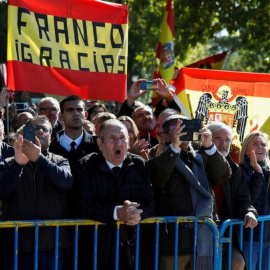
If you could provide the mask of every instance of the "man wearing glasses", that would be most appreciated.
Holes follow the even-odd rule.
[[[68,162],[65,158],[48,152],[52,128],[50,123],[46,116],[37,116],[27,122],[25,126],[33,126],[35,129],[35,144],[21,136],[14,143],[15,156],[1,163],[0,174],[0,198],[3,204],[2,220],[32,220],[63,219],[68,217],[67,194],[73,184],[73,178],[70,172],[70,167]],[[39,269],[55,269],[54,253],[55,245],[55,229],[51,227],[39,229],[38,263]],[[18,269],[33,269],[34,262],[35,232],[34,228],[28,228],[19,230],[19,236]],[[2,252],[4,253],[4,269],[14,269],[13,261],[14,243],[14,230],[3,230],[1,237]],[[60,228],[58,245],[59,249],[59,254],[58,269],[62,269],[63,265],[63,249],[69,247],[65,228]]]
[[[51,139],[53,139],[54,138],[56,133],[61,130],[63,129],[62,125],[58,120],[58,118],[60,110],[59,102],[54,98],[50,97],[46,97],[42,99],[41,98],[38,108],[38,115],[43,115],[47,116],[52,126],[52,130]]]

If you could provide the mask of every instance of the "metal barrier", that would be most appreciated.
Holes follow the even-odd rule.
[[[255,269],[262,270],[270,270],[270,244],[269,246],[270,240],[270,233],[268,236],[266,245],[268,249],[268,260],[267,265],[263,265],[262,254],[263,256],[263,242],[265,227],[269,230],[270,225],[265,226],[265,223],[270,221],[270,215],[265,216],[259,216],[257,219],[259,223],[257,227],[253,229],[249,229],[245,234],[245,240],[247,237],[249,238],[248,243],[249,247],[248,258],[246,262],[248,269],[252,269],[253,256],[252,255],[254,251],[254,230],[259,230],[259,243],[258,241],[259,246],[258,267]],[[233,242],[232,244],[233,236],[233,229],[237,230],[239,234],[239,245],[241,252],[243,249],[244,231],[243,220],[237,219],[230,219],[223,222],[219,230],[220,234],[219,243],[220,241],[219,250],[219,254],[222,254],[222,250],[223,244],[228,243],[229,254],[228,259],[228,269],[231,269],[232,256],[232,252]],[[216,269],[221,269],[222,261],[222,255],[218,259],[218,268]],[[228,236],[224,235],[228,232]]]
[[[243,246],[243,221],[236,219],[228,220],[223,223],[219,230],[217,226],[211,219],[207,218],[183,217],[155,217],[147,219],[141,221],[136,227],[135,265],[133,269],[139,270],[140,250],[140,230],[142,225],[147,226],[147,224],[155,224],[155,240],[154,247],[155,251],[154,266],[152,269],[158,270],[159,258],[159,232],[160,224],[165,223],[175,223],[175,240],[176,238],[174,249],[174,269],[177,269],[178,259],[177,261],[178,248],[181,243],[178,243],[178,232],[179,224],[188,223],[192,223],[194,234],[193,265],[193,269],[196,269],[196,260],[197,238],[198,224],[203,223],[209,226],[213,234],[213,264],[215,270],[222,270],[222,250],[223,244],[228,244],[229,249],[228,264],[228,269],[231,269],[231,264],[233,228],[235,227],[239,230],[240,240],[240,245],[241,251]],[[106,226],[105,224],[90,220],[38,220],[36,221],[4,221],[0,222],[0,228],[4,229],[9,228],[14,228],[14,269],[18,270],[18,246],[19,228],[33,227],[35,231],[34,260],[34,269],[38,270],[38,252],[39,230],[40,227],[55,227],[55,248],[54,252],[55,262],[55,269],[58,270],[58,262],[59,248],[58,244],[59,238],[59,227],[74,226],[74,270],[77,270],[78,266],[78,248],[79,226],[94,226],[94,236],[93,269],[98,270],[97,262],[98,230],[98,226]],[[116,241],[115,264],[115,270],[119,270],[120,226],[122,222],[118,221],[116,224]],[[260,228],[263,232],[266,221],[270,221],[270,216],[262,216],[258,218]],[[261,232],[260,242],[259,263],[259,269],[266,270],[265,266],[262,266],[262,237],[263,233]],[[252,261],[253,228],[250,231],[250,258],[248,264],[250,269]],[[268,269],[270,270],[270,262],[268,262]],[[224,234],[228,232],[228,237]]]
[[[18,270],[18,242],[19,228],[29,227],[33,227],[35,231],[34,262],[34,269],[38,270],[38,250],[39,228],[42,227],[55,227],[55,248],[54,252],[55,256],[55,269],[58,269],[58,261],[59,249],[58,245],[59,239],[59,227],[66,226],[74,226],[75,231],[74,238],[74,269],[77,270],[78,266],[78,234],[80,226],[94,226],[94,242],[93,269],[97,270],[97,256],[98,234],[98,226],[107,226],[102,223],[90,220],[38,220],[34,221],[6,221],[0,222],[0,228],[14,228],[14,269]],[[135,265],[135,269],[139,270],[140,238],[140,227],[145,224],[155,224],[156,231],[155,234],[155,264],[154,269],[158,270],[159,236],[159,227],[161,223],[175,223],[175,239],[178,239],[178,233],[179,223],[193,223],[194,233],[194,255],[196,254],[197,244],[197,237],[198,223],[205,223],[212,230],[213,236],[213,261],[215,269],[217,269],[219,255],[219,232],[215,223],[210,219],[206,218],[184,217],[156,217],[143,220],[136,226],[136,232]],[[118,221],[116,224],[116,244],[115,265],[115,269],[119,270],[119,257],[120,235],[120,226],[122,222]],[[179,243],[175,240],[175,253],[174,266],[177,270],[177,256]],[[193,269],[196,269],[196,256],[193,256]]]
[[[75,231],[74,240],[74,270],[77,270],[78,266],[78,232],[79,226],[94,226],[94,245],[97,246],[98,225],[104,225],[100,222],[89,220],[73,220],[40,220],[18,221],[4,221],[0,222],[0,229],[10,228],[14,228],[14,270],[18,270],[18,249],[19,251],[18,242],[19,228],[32,227],[35,229],[35,235],[34,258],[34,270],[38,270],[38,250],[39,228],[42,227],[55,227],[55,248],[54,252],[55,256],[55,270],[58,270],[58,260],[59,248],[58,244],[59,240],[59,227],[70,226],[74,226]],[[95,248],[94,263],[94,269],[98,269],[96,267],[97,250]]]

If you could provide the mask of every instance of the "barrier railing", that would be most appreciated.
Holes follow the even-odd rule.
[[[257,219],[259,223],[256,228],[252,229],[248,229],[245,234],[245,239],[249,247],[248,258],[246,258],[246,262],[248,269],[270,270],[270,244],[269,246],[270,240],[270,233],[265,232],[265,228],[269,230],[270,219],[270,215],[265,216],[259,216]],[[223,222],[219,230],[220,236],[219,243],[220,241],[219,250],[219,254],[222,254],[222,243],[228,243],[229,250],[228,255],[228,269],[231,269],[232,256],[233,238],[233,230],[236,229],[239,235],[239,245],[241,252],[243,249],[244,233],[244,229],[243,220],[237,219],[230,219]],[[252,267],[252,264],[256,263],[253,256],[254,250],[254,234],[254,230],[260,231],[256,233],[259,234],[259,242],[257,241],[259,245],[259,251],[257,265],[259,267]],[[267,264],[263,264],[263,255],[264,233],[266,233],[267,238],[266,245],[268,250],[267,259]],[[221,269],[222,261],[222,255],[218,259],[218,269]],[[268,224],[265,225],[266,221]]]
[[[219,229],[215,223],[210,218],[180,217],[155,217],[143,220],[138,224],[136,226],[135,254],[134,267],[135,270],[139,270],[140,254],[140,236],[141,226],[147,226],[147,224],[155,224],[155,242],[153,246],[154,248],[154,265],[152,269],[159,270],[159,250],[160,244],[159,240],[160,224],[165,223],[175,223],[175,229],[174,258],[174,269],[177,269],[178,265],[178,247],[182,244],[178,242],[178,230],[179,226],[185,223],[192,223],[192,225],[188,227],[193,228],[194,233],[193,244],[193,269],[196,269],[196,259],[198,224],[202,223],[206,224],[211,229],[213,236],[213,264],[215,270],[222,270],[222,251],[223,244],[228,244],[229,253],[228,260],[228,269],[231,269],[231,263],[233,230],[235,227],[239,231],[240,241],[240,250],[243,246],[243,221],[235,219],[225,221]],[[19,248],[18,243],[20,228],[33,227],[35,232],[34,251],[34,269],[38,270],[38,254],[39,232],[39,228],[44,227],[55,227],[55,241],[54,245],[55,269],[58,270],[59,240],[59,228],[68,226],[70,227],[74,227],[74,270],[78,270],[79,227],[84,226],[91,226],[94,228],[93,253],[93,269],[98,270],[97,258],[98,234],[98,226],[107,226],[102,223],[90,220],[38,220],[34,221],[4,221],[0,222],[0,229],[14,228],[14,269],[18,270],[18,254]],[[116,237],[115,270],[119,270],[119,249],[121,244],[120,237],[120,230],[122,222],[118,221],[116,224]],[[252,258],[253,234],[254,229],[250,229],[250,248],[248,265],[251,270]],[[261,231],[260,240],[259,263],[259,269],[267,270],[266,266],[262,266],[262,252],[263,234]],[[265,222],[270,221],[270,216],[262,216],[258,218],[260,228],[263,232],[265,226]],[[268,262],[267,269],[270,269],[270,262]],[[269,258],[270,256],[270,248],[269,250]]]

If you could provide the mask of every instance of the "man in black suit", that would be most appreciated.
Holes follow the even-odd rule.
[[[58,132],[55,137],[50,146],[50,151],[56,154],[58,154],[68,159],[71,167],[73,173],[74,166],[77,161],[84,156],[93,152],[98,152],[98,147],[93,137],[83,129],[83,125],[88,113],[85,110],[85,105],[84,100],[79,97],[75,95],[70,96],[66,97],[60,102],[60,111],[59,118],[63,121],[65,126],[65,130]]]
[[[97,144],[92,135],[91,135],[83,129],[84,122],[88,114],[85,110],[85,105],[84,100],[79,97],[75,95],[71,95],[64,98],[60,103],[60,111],[59,118],[64,122],[65,130],[59,131],[53,140],[50,145],[50,150],[51,152],[62,156],[68,159],[71,169],[72,174],[74,175],[75,165],[78,160],[84,156],[93,152],[97,152],[98,148]],[[68,200],[69,208],[71,214],[71,218],[75,217],[76,210],[75,205],[75,193],[77,182],[74,182],[74,185],[71,191],[70,191]],[[73,268],[73,249],[69,249],[71,250],[66,252],[64,262],[64,268],[68,270]]]
[[[120,231],[125,232],[129,235],[130,230],[134,232],[134,227],[141,219],[153,215],[154,210],[152,189],[150,183],[150,174],[145,162],[141,157],[128,153],[128,147],[129,139],[126,127],[118,120],[113,119],[107,121],[101,126],[99,138],[97,140],[100,152],[88,155],[79,161],[75,176],[78,186],[77,207],[78,217],[91,219],[106,223],[108,225],[99,227],[98,262],[98,270],[114,269],[115,245],[115,224],[118,219],[125,223]],[[126,249],[120,250],[120,269],[130,269],[125,256]],[[93,242],[88,240],[88,248],[92,248]],[[91,266],[89,256],[92,252],[87,250],[88,260]],[[120,241],[126,241],[130,238],[127,235],[127,239],[121,238]]]

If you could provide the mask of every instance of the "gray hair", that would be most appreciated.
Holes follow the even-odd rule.
[[[46,117],[48,116],[43,115],[39,115],[41,116],[36,116],[31,119],[30,119],[26,122],[25,126],[29,126],[33,124],[32,123],[35,121],[39,121],[45,123],[49,125],[49,133],[52,134],[52,126],[48,118]]]
[[[233,136],[233,132],[231,128],[232,127],[230,127],[224,123],[222,122],[217,121],[213,122],[206,127],[213,133],[219,131],[223,129],[227,130],[230,134],[230,138],[232,142]]]
[[[116,119],[112,119],[105,121],[100,128],[99,137],[102,141],[103,143],[104,141],[104,136],[105,132],[108,127],[120,127],[124,129],[124,132],[126,136],[127,139],[128,137],[128,132],[126,126],[120,121]]]
[[[180,115],[180,111],[179,111],[175,109],[169,108],[167,108],[162,111],[161,112],[158,116],[159,118],[159,116],[164,114],[175,115]]]
[[[40,112],[40,109],[43,102],[49,101],[53,103],[55,105],[56,105],[58,112],[60,111],[60,106],[58,100],[52,97],[45,97],[41,99],[38,105],[38,112]]]
[[[143,109],[148,111],[151,112],[152,116],[153,115],[153,111],[152,111],[151,107],[150,107],[147,105],[142,104],[142,105],[139,106],[135,108],[133,116],[133,119],[136,113],[139,109]]]

